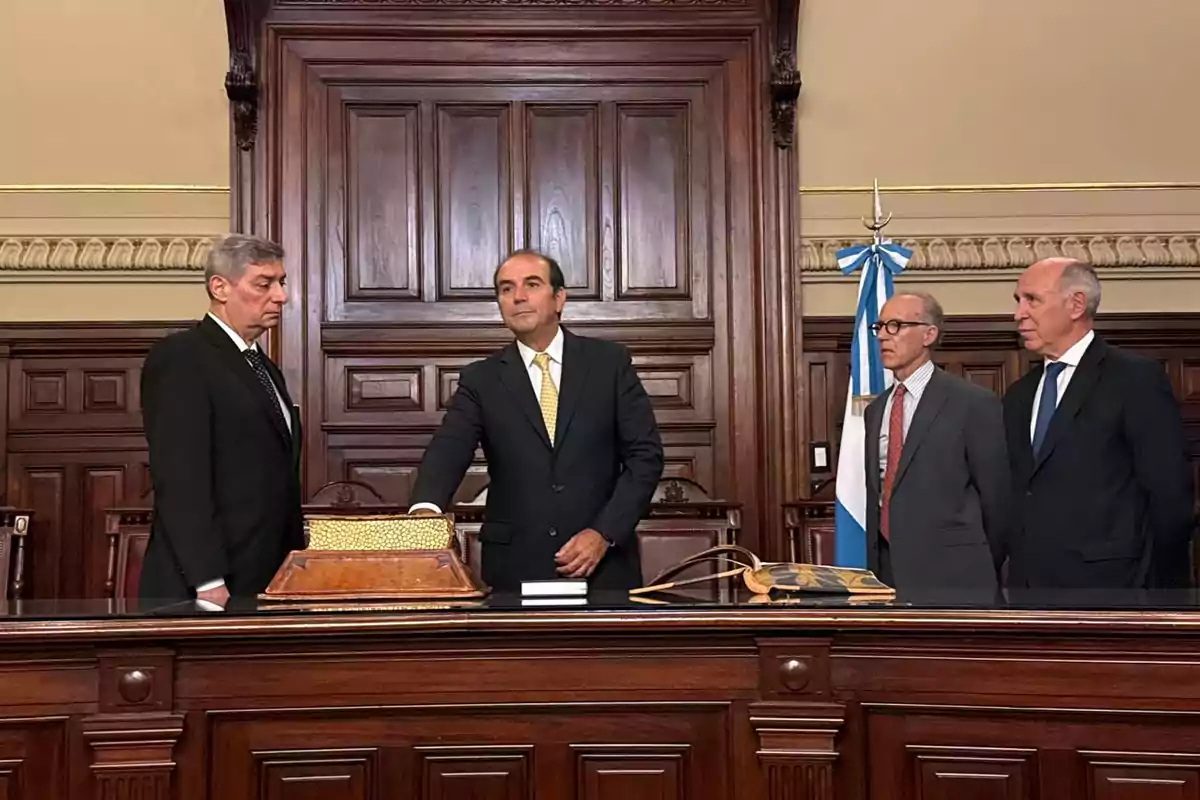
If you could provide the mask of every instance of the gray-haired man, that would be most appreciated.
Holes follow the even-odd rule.
[[[256,343],[265,331],[278,325],[287,296],[283,251],[278,245],[252,236],[230,235],[215,243],[205,275],[210,302],[209,312],[197,326],[168,337],[152,347],[143,367],[141,393],[154,494],[154,521],[142,569],[139,596],[148,603],[196,599],[223,607],[230,595],[251,597],[265,588],[290,550],[303,548],[298,471],[300,444],[299,416],[290,399],[282,374]]]
[[[1165,371],[1157,361],[1111,346],[1093,332],[1093,322],[1101,300],[1101,284],[1092,266],[1066,258],[1049,258],[1033,264],[1021,274],[1014,293],[1016,326],[1026,349],[1041,357],[1033,369],[1010,388],[1004,399],[1008,447],[1012,463],[1014,520],[1008,583],[1014,589],[1090,589],[1182,587],[1191,584],[1190,553],[1193,534],[1193,489],[1180,410]]]
[[[934,366],[932,349],[940,337],[945,315],[937,300],[924,292],[895,294],[882,308],[873,330],[879,340],[882,365],[892,371],[896,382],[866,408],[867,522],[868,564],[881,578],[907,596],[953,589],[955,596],[990,601],[995,598],[1007,529],[1006,506],[1011,497],[1001,401],[994,393]]]

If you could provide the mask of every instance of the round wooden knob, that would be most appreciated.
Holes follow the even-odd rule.
[[[810,679],[810,670],[807,664],[797,659],[784,659],[779,667],[781,681],[786,688],[792,691],[799,691],[807,685]]]
[[[137,669],[123,673],[118,682],[118,691],[123,699],[131,703],[139,703],[145,701],[150,695],[153,684],[153,679],[149,673]]]

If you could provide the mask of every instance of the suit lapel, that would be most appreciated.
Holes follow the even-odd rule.
[[[905,438],[895,480],[893,484],[893,492],[902,479],[908,467],[946,399],[945,385],[939,369],[935,368],[933,373],[922,394],[907,435]]]
[[[294,459],[298,464],[301,446],[301,432],[299,411],[290,397],[284,376],[279,368],[270,358],[264,357],[264,363],[284,401],[290,425],[289,441]],[[278,420],[272,412],[272,420]]]
[[[536,432],[540,441],[548,447],[552,447],[530,379],[528,371],[514,342],[505,349],[502,357],[501,380],[512,396],[518,407],[524,414]]]
[[[579,338],[564,329],[563,360],[555,440],[555,447],[561,446],[586,382],[589,365],[584,355],[584,347]]]
[[[284,444],[290,449],[293,445],[291,437],[283,423],[280,414],[276,414],[269,404],[277,401],[265,392],[245,357],[231,338],[218,324],[206,315],[200,324],[200,331],[218,351],[228,367],[248,389]],[[274,372],[270,359],[264,358],[264,362],[268,364],[268,371]],[[282,387],[281,375],[277,380]],[[287,390],[280,390],[286,395]]]
[[[879,442],[883,414],[883,410],[886,406],[886,399],[891,392],[890,387],[882,396],[882,401],[868,406],[864,414],[864,420],[866,440],[865,447],[866,462],[865,466],[868,484],[877,496],[881,491],[879,469]]]
[[[1036,457],[1034,465],[1034,473],[1044,463],[1075,417],[1079,412],[1100,376],[1101,366],[1105,353],[1105,344],[1097,336],[1084,353],[1072,376],[1065,393],[1060,400],[1054,413],[1041,448]],[[1033,414],[1031,401],[1030,407]]]
[[[1021,379],[1016,390],[1020,392],[1016,399],[1017,420],[1019,426],[1016,437],[1015,449],[1012,454],[1014,458],[1020,458],[1021,467],[1029,470],[1033,470],[1033,444],[1031,440],[1033,425],[1033,396],[1038,392],[1038,385],[1042,379],[1043,366],[1038,366]]]

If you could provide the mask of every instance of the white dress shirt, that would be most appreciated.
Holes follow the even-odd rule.
[[[211,312],[206,315],[217,323],[238,347],[239,351],[243,353],[252,349],[261,352],[256,342],[248,344],[227,324]],[[282,412],[285,423],[291,433],[292,423],[291,412],[277,387],[275,387],[275,393]],[[223,578],[218,578],[198,586],[196,591],[201,592],[219,588],[225,584]],[[220,609],[218,605],[202,600],[196,601],[206,608],[211,607],[207,610]]]
[[[1057,377],[1056,384],[1057,390],[1055,408],[1061,401],[1072,377],[1085,352],[1095,338],[1094,331],[1089,330],[1082,338],[1064,352],[1057,361],[1066,365]],[[1030,440],[1032,444],[1036,427],[1037,415],[1046,374],[1044,369],[1033,399],[1030,424]],[[1046,358],[1045,365],[1052,363],[1056,360]]]
[[[534,363],[534,359],[538,352],[521,342],[517,340],[517,348],[531,383],[535,398],[540,402],[540,397],[542,378],[542,369]],[[561,388],[562,362],[564,337],[561,326],[545,351],[550,357],[549,367],[553,384],[557,390]],[[423,509],[427,509],[439,514],[443,513],[437,505],[423,501],[410,507],[409,513]]]
[[[905,394],[902,399],[903,405],[903,434],[906,439],[921,398],[935,370],[935,366],[932,361],[928,361],[904,380],[898,382],[905,386]],[[884,407],[879,439],[879,470],[881,484],[886,472],[889,433],[889,422],[895,396],[894,388],[889,395]]]

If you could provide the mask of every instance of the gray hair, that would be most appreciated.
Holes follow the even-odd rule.
[[[923,291],[906,291],[901,294],[918,298],[922,303],[921,322],[934,326],[938,329],[938,335],[930,347],[937,345],[941,340],[944,327],[945,314],[942,307],[938,300],[931,294]]]
[[[229,234],[219,239],[214,245],[209,255],[205,271],[206,291],[213,276],[220,276],[232,281],[237,281],[244,273],[247,266],[251,264],[275,263],[283,260],[284,250],[280,245],[259,237],[245,234]]]
[[[1059,279],[1059,291],[1065,293],[1081,292],[1084,296],[1085,308],[1085,318],[1090,320],[1094,319],[1100,306],[1102,293],[1100,281],[1095,269],[1089,264],[1075,260],[1071,260],[1064,266]]]

